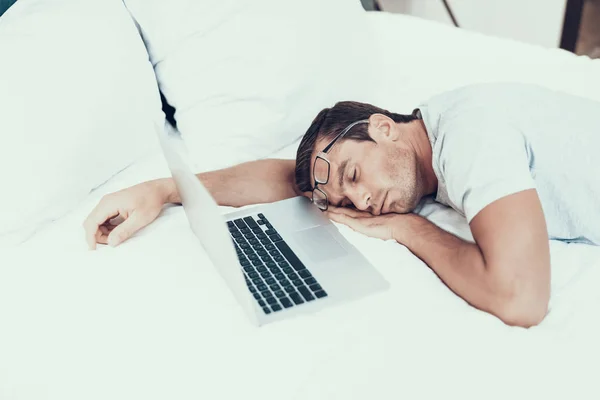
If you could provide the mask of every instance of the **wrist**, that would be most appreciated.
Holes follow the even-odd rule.
[[[163,204],[174,203],[179,203],[180,201],[176,186],[174,180],[171,178],[164,178],[154,181],[157,187],[161,197]]]
[[[394,220],[392,228],[392,238],[399,243],[404,244],[408,242],[416,230],[415,227],[422,219],[418,215],[411,213],[406,214],[398,214]]]

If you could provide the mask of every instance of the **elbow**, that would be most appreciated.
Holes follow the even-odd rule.
[[[527,282],[523,282],[515,279],[508,285],[505,284],[496,290],[491,311],[507,325],[528,328],[538,325],[543,321],[548,311],[550,292],[549,278],[547,284],[541,283],[547,281],[544,279],[538,279]]]
[[[537,300],[530,299],[530,296],[517,296],[517,297],[506,302],[495,312],[496,316],[502,320],[506,325],[528,328],[535,326],[541,323],[547,314],[548,308],[548,300],[541,299]]]

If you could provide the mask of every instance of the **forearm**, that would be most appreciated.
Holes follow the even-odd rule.
[[[427,264],[449,288],[473,306],[501,317],[511,294],[504,283],[503,278],[492,266],[486,264],[486,260],[477,244],[465,241],[443,230],[420,216],[412,214],[401,220],[402,228],[394,231],[394,238]]]
[[[197,176],[215,199],[219,205],[237,207],[247,205],[272,202],[293,197],[299,194],[295,190],[294,170],[295,162],[291,160],[268,159],[244,163],[225,169],[198,174]],[[166,178],[158,181],[163,188],[165,195],[165,203],[180,203],[181,199],[172,178]]]

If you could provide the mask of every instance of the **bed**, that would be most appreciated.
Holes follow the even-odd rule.
[[[145,180],[169,175],[157,145],[146,155],[95,190],[65,216],[40,228],[32,238],[0,255],[0,399],[309,399],[411,399],[600,398],[600,389],[597,385],[600,323],[600,247],[551,242],[552,288],[550,311],[543,323],[531,329],[508,327],[497,318],[476,310],[457,297],[418,259],[403,246],[365,237],[339,226],[346,238],[359,248],[392,285],[388,291],[310,315],[257,328],[251,326],[190,231],[181,207],[166,207],[157,221],[120,247],[87,251],[80,223],[103,195]],[[600,63],[559,50],[543,49],[446,27],[405,16],[374,12],[367,17],[379,40],[372,45],[388,49],[381,76],[399,78],[381,80],[372,102],[396,110],[409,109],[432,94],[465,83],[488,80],[517,80],[537,83],[600,100]],[[458,214],[435,203],[426,203],[418,212],[461,237],[469,238],[468,226]],[[272,156],[294,158],[296,141]]]

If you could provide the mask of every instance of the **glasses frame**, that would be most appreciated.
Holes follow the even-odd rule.
[[[350,131],[356,125],[364,123],[369,124],[368,118],[363,120],[355,121],[349,125],[334,138],[332,140],[323,150],[318,153],[313,164],[313,189],[311,195],[311,201],[322,211],[327,211],[329,202],[327,194],[317,186],[328,184],[330,173],[330,162],[326,156],[327,154],[333,147],[336,142]],[[316,164],[319,159],[323,160],[327,165],[327,178],[323,181],[318,181],[315,175]],[[315,200],[315,192],[320,193],[325,200],[325,204],[322,208]]]

